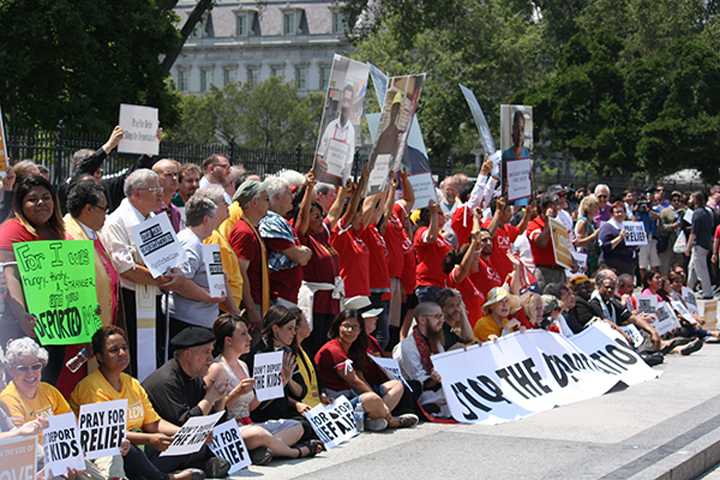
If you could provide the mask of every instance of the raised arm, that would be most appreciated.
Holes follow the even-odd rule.
[[[298,232],[301,236],[305,236],[309,225],[312,193],[315,183],[314,173],[312,169],[306,176],[306,186],[303,198],[301,202],[296,224]]]
[[[475,262],[476,250],[479,245],[480,239],[480,230],[473,230],[470,236],[470,244],[460,264],[460,268],[456,276],[455,281],[459,283],[463,281],[469,275],[473,262]]]
[[[362,168],[360,180],[354,191],[353,191],[351,199],[344,215],[343,216],[343,223],[346,227],[355,214],[360,203],[362,195],[362,191],[369,175],[368,163]]]

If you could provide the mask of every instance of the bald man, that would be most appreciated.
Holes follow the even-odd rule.
[[[178,162],[168,159],[161,159],[153,165],[152,169],[158,176],[159,182],[162,189],[162,207],[154,212],[157,215],[163,212],[167,214],[176,233],[180,232],[182,221],[182,215],[178,207],[171,202],[172,197],[178,191],[178,170],[179,166]]]

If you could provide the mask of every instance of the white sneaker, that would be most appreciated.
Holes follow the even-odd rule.
[[[407,414],[403,414],[398,417],[399,423],[398,428],[408,428],[413,427],[418,424],[419,418],[414,414],[409,413]]]
[[[365,429],[369,431],[378,432],[384,430],[388,427],[388,421],[384,418],[377,418],[373,419],[365,419]]]

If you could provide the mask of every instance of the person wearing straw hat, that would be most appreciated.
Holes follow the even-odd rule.
[[[494,341],[502,335],[509,332],[516,327],[520,327],[521,332],[525,330],[520,324],[518,320],[508,318],[512,312],[517,311],[520,303],[518,298],[510,293],[502,287],[495,287],[488,293],[488,298],[482,308],[484,314],[486,315],[479,320],[474,327],[474,336],[477,341],[484,342],[489,340]]]

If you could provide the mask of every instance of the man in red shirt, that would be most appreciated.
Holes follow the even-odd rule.
[[[492,254],[494,250],[493,238],[487,229],[483,228],[480,231],[480,244],[481,248],[479,252],[479,271],[470,274],[470,278],[482,295],[484,303],[488,293],[493,287],[499,287],[503,285],[503,280],[495,268],[492,262]],[[513,264],[508,260],[511,265]]]
[[[556,262],[552,242],[550,224],[548,217],[555,218],[557,209],[558,195],[551,193],[545,193],[538,198],[538,216],[528,224],[528,238],[530,242],[535,268],[534,274],[537,279],[539,290],[543,291],[546,285],[550,283],[567,283],[565,269]]]
[[[520,223],[517,227],[508,224],[512,218],[512,207],[508,205],[505,198],[501,196],[491,201],[492,218],[483,222],[482,227],[487,228],[493,239],[493,246],[490,258],[492,264],[500,276],[502,282],[515,268],[507,255],[518,236],[524,233],[535,210],[532,202],[526,207],[524,215]]]

